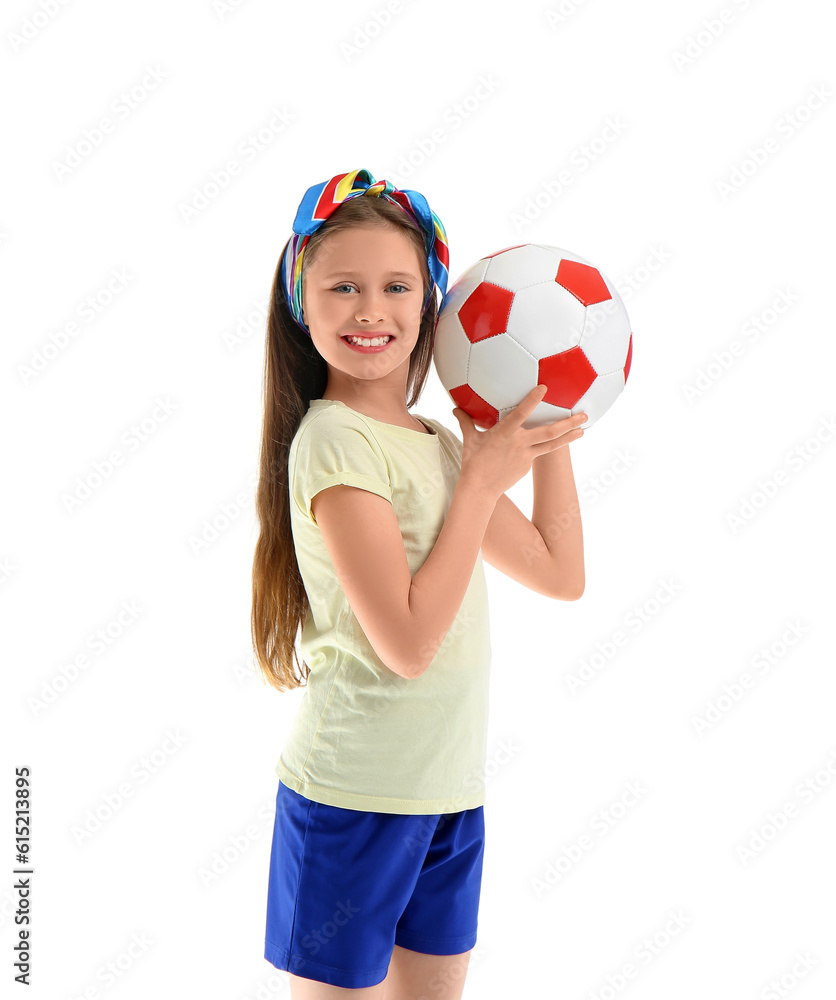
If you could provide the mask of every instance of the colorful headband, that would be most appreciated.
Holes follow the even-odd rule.
[[[409,214],[422,230],[432,283],[423,306],[422,314],[426,312],[436,288],[440,290],[442,301],[447,290],[449,254],[446,232],[439,218],[430,208],[424,196],[417,191],[396,189],[388,180],[376,181],[368,170],[360,169],[337,175],[328,180],[309,187],[299,206],[293,226],[293,234],[284,249],[281,261],[281,280],[286,300],[298,325],[310,336],[310,331],[302,318],[302,261],[309,238],[343,202],[355,197],[365,195],[385,198]]]

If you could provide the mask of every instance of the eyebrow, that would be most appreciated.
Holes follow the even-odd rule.
[[[332,279],[338,277],[355,277],[359,272],[348,270],[333,272],[325,276],[325,280]],[[388,274],[389,277],[404,277],[418,280],[417,276],[409,272],[399,271],[390,271]]]

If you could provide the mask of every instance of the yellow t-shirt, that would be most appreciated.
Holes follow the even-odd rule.
[[[283,784],[316,802],[357,810],[403,814],[453,813],[484,804],[490,657],[488,594],[480,552],[459,612],[426,671],[418,679],[406,679],[388,669],[369,643],[341,588],[320,531],[310,510],[312,496],[331,485],[346,484],[378,494],[392,503],[402,534],[410,572],[413,578],[431,552],[446,517],[461,468],[462,442],[440,422],[415,415],[436,433],[427,433],[383,422],[356,411],[340,401],[317,399],[311,401],[291,444],[288,461],[292,529],[297,560],[311,607],[302,627],[300,652],[311,673],[275,770]]]

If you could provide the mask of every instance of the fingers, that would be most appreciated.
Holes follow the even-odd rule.
[[[543,425],[552,429],[558,434],[566,433],[571,431],[585,423],[588,418],[588,414],[584,412],[574,414],[570,414],[567,418],[562,418],[549,424]]]
[[[547,451],[563,445],[582,436],[584,432],[580,426],[588,419],[588,414],[582,412],[530,429],[531,435],[536,437],[531,444],[542,445],[547,445]]]
[[[563,447],[577,440],[583,436],[584,432],[583,428],[574,428],[574,429],[535,443],[531,446],[536,449],[536,457],[554,452]]]
[[[583,429],[580,425],[586,422],[588,414],[581,412],[555,422],[552,426],[561,428],[557,436],[566,435],[571,435],[573,439],[583,434]]]
[[[584,430],[581,426],[587,419],[588,415],[585,413],[578,413],[556,423],[564,425],[562,431],[557,435],[558,441],[562,438],[567,442],[580,438],[584,434]]]
[[[547,387],[544,385],[536,385],[523,399],[517,406],[506,414],[503,420],[508,422],[512,426],[520,426],[540,402],[545,394]]]

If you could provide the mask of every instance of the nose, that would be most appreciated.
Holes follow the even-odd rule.
[[[386,313],[385,302],[383,298],[383,293],[377,291],[367,290],[358,295],[358,303],[355,318],[360,322],[376,322],[385,317]]]

